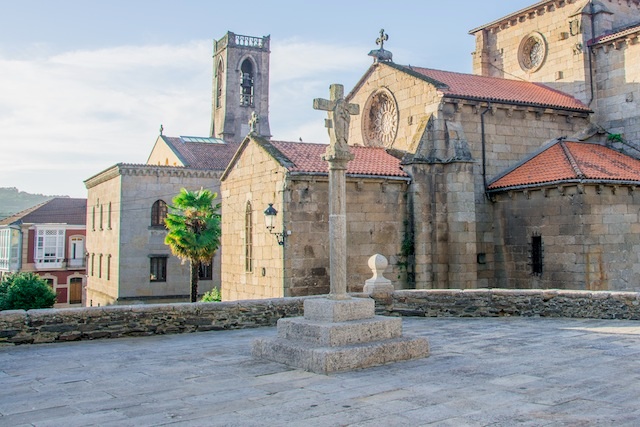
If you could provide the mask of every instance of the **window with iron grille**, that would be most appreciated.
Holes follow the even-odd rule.
[[[543,269],[543,250],[542,237],[538,235],[533,235],[531,243],[531,258],[532,274],[538,276],[542,275]]]

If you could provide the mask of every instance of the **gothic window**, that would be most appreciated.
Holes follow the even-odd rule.
[[[245,214],[245,272],[251,272],[253,268],[253,227],[252,214],[251,203],[248,201],[246,205]]]
[[[254,106],[254,72],[252,63],[249,59],[245,59],[241,66],[240,80],[241,92],[240,104],[243,106]]]
[[[103,254],[99,254],[98,269],[98,278],[102,278],[102,274]]]
[[[538,276],[542,275],[543,269],[543,250],[542,237],[538,235],[533,235],[531,243],[531,260],[532,274]]]
[[[527,72],[535,72],[541,68],[546,58],[547,50],[546,43],[543,36],[539,33],[535,32],[528,35],[522,41],[519,48],[518,58],[522,69]]]
[[[216,108],[220,108],[222,105],[223,86],[224,82],[224,64],[221,58],[217,64],[216,75]]]
[[[103,230],[103,205],[101,204],[99,208],[99,229],[102,230]]]
[[[167,257],[155,257],[151,256],[150,259],[150,282],[166,282],[167,262]]]
[[[165,226],[165,221],[167,214],[168,210],[167,205],[163,200],[158,200],[152,205],[151,216],[151,226],[156,227],[161,226]]]
[[[106,269],[106,279],[109,280],[110,280],[111,261],[111,254],[109,254],[108,256],[107,254]]]
[[[381,90],[372,94],[368,100],[364,109],[363,124],[363,131],[366,146],[383,147],[390,147],[394,141],[396,137],[398,126],[398,113],[397,104],[392,94],[386,90]]]
[[[92,209],[92,231],[95,231],[95,221],[96,217],[95,206],[93,206]]]

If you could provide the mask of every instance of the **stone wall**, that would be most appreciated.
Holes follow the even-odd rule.
[[[473,290],[410,290],[396,291],[392,294],[375,295],[377,314],[403,316],[446,317],[507,317],[511,316],[534,317],[556,317],[640,320],[640,293],[632,292],[594,292],[559,290],[516,290],[494,289],[477,289]]]
[[[26,344],[140,336],[274,326],[279,318],[303,316],[303,298],[284,298],[277,299],[214,303],[117,306],[82,308],[0,311],[0,344]],[[374,295],[377,314],[397,316],[444,317],[499,317],[503,316],[587,318],[640,320],[640,293],[567,291],[563,290],[527,290],[477,289],[473,290],[402,290],[387,294]]]
[[[588,88],[586,48],[586,40],[590,39],[590,27],[588,18],[577,12],[587,4],[587,0],[565,0],[559,1],[538,3],[509,16],[505,17],[472,32],[476,38],[476,49],[473,55],[473,73],[494,77],[522,79],[528,81],[542,82],[557,89],[571,94],[584,102],[588,102],[590,89]],[[539,69],[525,70],[520,64],[521,50],[521,43],[533,34],[537,34],[543,38],[546,51],[543,64]]]
[[[619,143],[615,148],[626,151],[633,156],[638,157],[637,149],[640,145],[640,30],[634,34],[607,42],[602,42],[594,47],[596,75],[596,98],[597,104],[595,121],[609,132],[613,134],[619,134],[627,141],[635,145],[636,149],[629,150],[628,146]]]
[[[255,298],[283,298],[283,262],[285,246],[278,245],[277,238],[266,229],[264,211],[270,202],[278,212],[275,219],[274,233],[283,231],[283,222],[288,214],[283,202],[285,168],[280,165],[267,151],[268,142],[259,138],[250,137],[240,148],[235,162],[231,164],[221,184],[221,192],[223,200],[221,223],[222,230],[221,245],[224,250],[222,256],[222,297],[224,301],[239,300]]]
[[[377,177],[356,177],[348,176],[346,180],[347,242],[347,263],[349,267],[347,279],[349,292],[360,292],[365,281],[371,277],[371,271],[367,264],[369,257],[374,253],[386,254],[389,259],[388,277],[397,289],[407,288],[405,261],[402,252],[402,243],[408,231],[406,221],[406,194],[408,182],[403,179],[385,179]],[[328,199],[329,195],[328,176],[291,176],[286,185],[285,200],[287,215],[287,227],[291,232],[286,244],[285,275],[285,296],[302,296],[329,293],[329,224]]]
[[[281,299],[259,300],[223,303],[190,303],[147,305],[115,306],[61,309],[17,310],[0,312],[0,342],[19,344],[72,341],[105,338],[112,338],[218,330],[239,329],[266,326],[274,326],[279,318],[301,316],[303,311],[303,299]]]
[[[640,192],[630,186],[600,186],[586,185],[568,185],[531,191],[517,191],[495,195],[495,262],[496,278],[491,287],[523,289],[558,288],[581,290],[640,291]],[[531,243],[533,235],[540,236],[543,244],[542,274],[533,276],[531,264]]]

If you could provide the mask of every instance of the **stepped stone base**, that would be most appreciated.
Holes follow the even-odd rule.
[[[274,339],[261,339],[254,341],[252,351],[253,357],[266,359],[322,374],[365,368],[400,361],[426,357],[429,352],[428,341],[424,338],[402,337],[402,319],[374,315],[374,301],[370,299],[333,300],[327,299],[311,299],[304,302],[305,318],[294,318],[280,319],[277,324],[278,337]]]

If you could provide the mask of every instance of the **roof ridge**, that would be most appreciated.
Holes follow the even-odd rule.
[[[559,144],[563,151],[563,152],[568,160],[570,165],[576,174],[579,179],[585,179],[585,175],[579,166],[577,162],[567,146],[564,140],[560,140]]]

